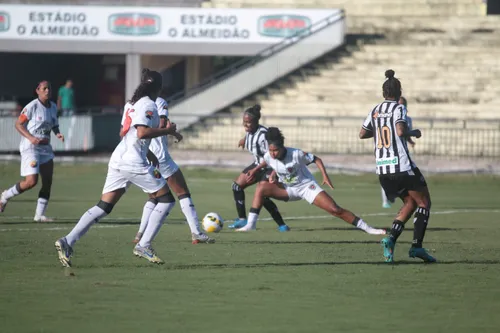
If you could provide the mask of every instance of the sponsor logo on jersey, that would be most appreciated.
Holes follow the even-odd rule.
[[[308,17],[304,16],[292,15],[269,15],[267,16],[261,16],[258,20],[258,30],[259,34],[263,36],[270,37],[283,38],[295,35],[300,31],[310,27],[311,21]]]
[[[288,167],[287,170],[290,174],[291,173],[293,172],[293,168],[292,167]]]
[[[393,113],[392,112],[386,113],[380,113],[376,112],[373,114],[373,118],[389,118],[393,116]]]
[[[0,12],[0,32],[4,32],[9,30],[10,26],[10,16],[8,13],[4,12]]]
[[[396,165],[398,164],[399,160],[398,156],[393,158],[377,158],[376,161],[376,165],[379,166]]]
[[[139,13],[116,13],[118,14],[113,14],[108,17],[108,31],[114,34],[132,36],[151,35],[157,35],[160,31],[161,19],[158,15]]]

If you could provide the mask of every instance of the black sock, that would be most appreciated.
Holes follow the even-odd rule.
[[[404,229],[404,224],[402,221],[398,220],[394,220],[390,231],[389,236],[395,243],[403,231]]]
[[[412,247],[421,248],[428,222],[430,215],[430,211],[425,208],[419,207],[415,213],[414,218],[414,234],[413,238]]]
[[[275,203],[268,198],[264,198],[263,205],[265,209],[269,212],[273,219],[279,227],[280,226],[285,225],[285,223]]]
[[[245,197],[246,196],[244,192],[238,184],[233,182],[232,186],[233,194],[236,206],[237,214],[238,212],[238,217],[241,219],[246,219]]]

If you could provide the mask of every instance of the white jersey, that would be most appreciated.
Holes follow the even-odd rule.
[[[38,98],[32,101],[22,110],[21,117],[25,116],[27,120],[26,129],[30,134],[37,138],[47,140],[48,144],[42,145],[34,145],[26,138],[22,136],[19,148],[21,152],[29,150],[35,150],[39,153],[46,152],[52,154],[52,149],[50,145],[51,130],[58,126],[57,109],[56,104],[50,101],[48,107],[42,104],[42,103]]]
[[[294,186],[306,184],[315,180],[307,166],[313,162],[315,158],[313,154],[306,153],[299,149],[285,147],[286,151],[285,155],[281,160],[272,158],[268,152],[264,155],[264,159],[268,166],[275,170],[279,178],[280,182],[287,186]]]
[[[120,170],[136,173],[147,173],[149,168],[149,162],[147,159],[147,155],[151,141],[151,139],[138,139],[136,126],[141,125],[156,129],[159,125],[159,119],[157,109],[155,104],[149,97],[145,96],[139,100],[133,105],[129,103],[125,104],[122,126],[125,134],[113,153],[109,162],[109,167]]]
[[[150,149],[155,155],[157,157],[160,164],[163,164],[167,162],[172,159],[168,151],[168,140],[166,135],[161,137],[153,138],[151,144]],[[155,102],[158,112],[158,117],[164,117],[168,119],[168,103],[162,98],[158,97]]]
[[[386,100],[376,106],[368,115],[363,124],[364,129],[373,133],[374,143],[374,150],[376,161],[376,174],[393,174],[408,171],[416,167],[411,159],[407,144],[407,139],[398,136],[396,132],[396,126],[399,122],[407,124],[407,111],[404,105],[399,104],[395,101],[388,101]]]

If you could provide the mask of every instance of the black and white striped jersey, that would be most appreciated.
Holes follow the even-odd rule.
[[[376,174],[392,174],[402,172],[409,171],[416,167],[410,156],[407,144],[407,139],[397,136],[396,124],[401,123],[407,124],[407,111],[404,105],[399,104],[395,101],[390,101],[386,100],[375,107],[367,117],[363,124],[364,129],[373,133],[374,143],[374,150],[376,161]]]
[[[268,145],[265,136],[267,132],[267,128],[261,125],[257,129],[254,133],[246,133],[245,140],[245,148],[254,155],[254,159],[256,164],[260,164],[263,160],[263,156],[268,150]]]

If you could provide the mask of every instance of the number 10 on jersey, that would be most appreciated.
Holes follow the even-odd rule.
[[[392,141],[391,139],[392,137],[390,128],[386,125],[377,128],[377,148],[380,149],[384,147],[387,148],[391,147]]]

